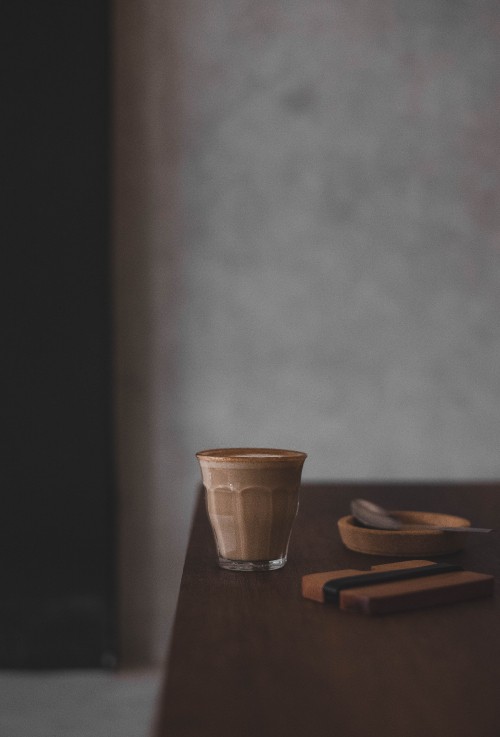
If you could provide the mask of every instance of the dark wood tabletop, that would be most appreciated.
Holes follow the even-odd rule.
[[[215,548],[201,496],[197,506],[183,575],[166,676],[160,700],[155,731],[157,737],[407,737],[498,737],[500,733],[500,612],[498,590],[494,597],[375,617],[343,612],[331,605],[323,605],[300,597],[301,576],[308,573],[347,568],[363,569],[395,560],[354,553],[343,547],[337,531],[337,518],[348,513],[350,499],[361,496],[393,509],[445,512],[469,518],[474,526],[494,527],[493,533],[469,535],[465,551],[438,559],[461,564],[468,570],[493,574],[500,581],[500,483],[445,483],[337,483],[302,486],[300,508],[291,539],[288,561],[283,569],[267,573],[237,573],[217,568]]]

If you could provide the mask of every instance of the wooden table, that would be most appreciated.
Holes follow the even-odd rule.
[[[441,511],[468,517],[474,525],[500,528],[500,484],[349,484],[305,485],[301,492],[301,505],[292,536],[287,566],[279,571],[267,573],[234,573],[217,568],[214,544],[201,498],[196,511],[182,582],[167,671],[156,726],[157,737],[393,737],[498,737],[500,733],[500,620],[498,594],[491,598],[374,618],[345,612],[301,598],[300,576],[314,571],[364,567],[393,560],[353,553],[341,546],[336,526],[337,518],[348,512],[350,499],[357,496],[374,500],[390,508]],[[493,574],[500,580],[500,532],[470,536],[466,550],[443,559],[463,563],[466,569]]]

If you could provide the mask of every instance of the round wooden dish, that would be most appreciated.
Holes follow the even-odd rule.
[[[400,530],[381,530],[364,527],[351,516],[346,516],[339,519],[338,526],[341,539],[345,546],[351,550],[363,553],[385,556],[395,556],[442,555],[456,552],[462,549],[465,545],[467,533],[439,531],[430,529]],[[470,521],[456,516],[427,512],[404,511],[390,512],[396,518],[405,524],[420,525],[434,525],[452,527],[470,526]]]

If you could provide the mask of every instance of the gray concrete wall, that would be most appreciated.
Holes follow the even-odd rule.
[[[150,14],[143,34],[129,28],[136,45],[150,49],[141,81],[132,91],[132,106],[141,110],[141,139],[150,150],[150,182],[135,176],[134,192],[143,204],[140,215],[124,208],[120,218],[132,253],[139,263],[146,248],[152,271],[143,287],[156,306],[144,319],[143,330],[154,336],[148,380],[139,362],[134,378],[149,385],[152,419],[145,449],[136,450],[124,516],[135,529],[125,541],[147,538],[150,551],[140,563],[157,571],[148,594],[146,649],[151,657],[158,657],[166,637],[197,472],[192,453],[204,447],[247,444],[298,448],[310,454],[303,473],[306,479],[438,479],[497,478],[500,471],[500,206],[500,6],[494,1],[390,0],[347,2],[340,0],[191,0],[171,6],[168,23],[160,3],[144,0]],[[162,199],[173,181],[180,229],[172,234]],[[174,139],[180,146],[179,170],[170,169],[163,151]],[[173,64],[169,33],[175,34],[175,82],[161,76]],[[122,398],[125,405],[139,401],[139,388],[131,383]],[[145,229],[130,236],[130,226],[140,219]]]

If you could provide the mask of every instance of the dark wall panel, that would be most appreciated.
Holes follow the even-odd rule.
[[[5,413],[7,436],[0,521],[0,571],[3,589],[0,598],[0,665],[10,667],[93,666],[112,663],[115,656],[114,634],[113,557],[114,539],[112,474],[109,183],[110,72],[109,7],[106,0],[87,0],[83,3],[67,1],[10,3],[3,19],[8,70],[3,119],[6,156],[2,210],[8,299],[4,351],[7,372]]]

